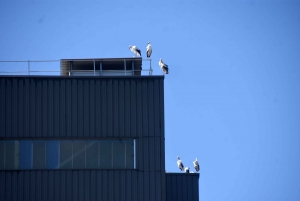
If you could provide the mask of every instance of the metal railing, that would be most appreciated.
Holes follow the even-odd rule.
[[[94,70],[75,70],[71,69],[66,71],[61,69],[61,60],[20,60],[16,61],[0,61],[0,75],[44,75],[61,76],[62,74],[66,74],[70,76],[73,76],[79,73],[83,75],[85,74],[91,76],[100,76],[111,75],[116,74],[121,75],[122,70],[96,70],[94,67]],[[136,71],[140,72],[140,75],[152,75],[153,72],[151,63],[151,59],[142,59],[142,64],[143,68],[140,70],[132,70],[134,69],[129,70],[125,68],[123,71],[123,75],[134,75]],[[102,59],[90,59],[90,61],[98,61]],[[148,63],[146,70],[144,67],[147,61]],[[86,62],[87,60],[82,59]],[[127,59],[124,59],[124,63],[125,61]],[[79,59],[75,61],[80,61]]]

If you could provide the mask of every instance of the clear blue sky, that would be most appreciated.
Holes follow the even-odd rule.
[[[243,0],[229,1],[121,1],[11,1],[1,0],[0,5],[0,60],[35,60],[71,58],[85,58],[130,57],[134,55],[128,50],[128,45],[137,45],[145,58],[146,42],[151,41],[153,48],[152,60],[155,74],[161,75],[158,63],[160,57],[169,65],[170,74],[165,77],[165,100],[166,168],[167,172],[179,172],[176,163],[177,155],[181,156],[184,164],[191,167],[194,159],[198,157],[201,167],[201,176],[199,182],[201,200],[273,200],[300,200],[300,22],[300,1]]]

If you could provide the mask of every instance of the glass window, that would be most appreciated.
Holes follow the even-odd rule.
[[[103,169],[108,169],[112,168],[112,140],[103,140],[101,141],[100,142],[100,168]]]
[[[86,149],[85,145],[86,141],[82,140],[74,140],[73,143],[73,168],[76,169],[84,169],[85,167],[85,155]]]
[[[126,168],[126,160],[125,155],[126,141],[122,140],[114,140],[113,143],[113,168],[118,169],[122,169]]]
[[[73,160],[72,152],[73,154],[73,142],[70,140],[62,140],[60,143],[60,168],[63,169],[72,169]]]
[[[0,170],[6,169],[5,168],[4,164],[5,156],[5,141],[0,141]]]
[[[98,168],[99,164],[99,141],[92,140],[88,140],[86,144],[86,168],[92,168],[90,169],[97,168]]]
[[[45,169],[46,165],[46,152],[45,148],[46,148],[44,140],[33,140],[33,167],[31,168],[36,169]]]
[[[60,145],[58,140],[47,140],[46,143],[46,168],[49,169],[58,169],[59,167],[59,161]]]
[[[19,144],[20,156],[19,154],[20,159],[19,161],[20,169],[31,169],[32,167],[32,141],[28,140],[22,140],[18,142],[20,143]]]
[[[134,169],[135,165],[134,146],[135,148],[134,140],[0,140],[0,170],[29,169],[113,169]]]

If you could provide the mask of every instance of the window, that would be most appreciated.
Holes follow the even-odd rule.
[[[133,139],[128,139],[124,140],[120,139],[121,140],[4,140],[0,141],[0,170],[29,169],[134,169],[135,165],[135,143]]]
[[[46,169],[58,169],[59,167],[59,156],[60,150],[59,141],[57,140],[46,140]]]

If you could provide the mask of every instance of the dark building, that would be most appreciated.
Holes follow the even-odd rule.
[[[41,200],[46,201],[70,200],[75,201],[89,200],[118,201],[125,200],[132,201],[199,200],[198,182],[200,174],[165,173],[164,95],[164,76],[152,76],[151,69],[148,76],[142,76],[142,58],[122,58],[118,59],[61,59],[61,76],[4,75],[0,77],[0,201],[20,200],[37,201]]]

